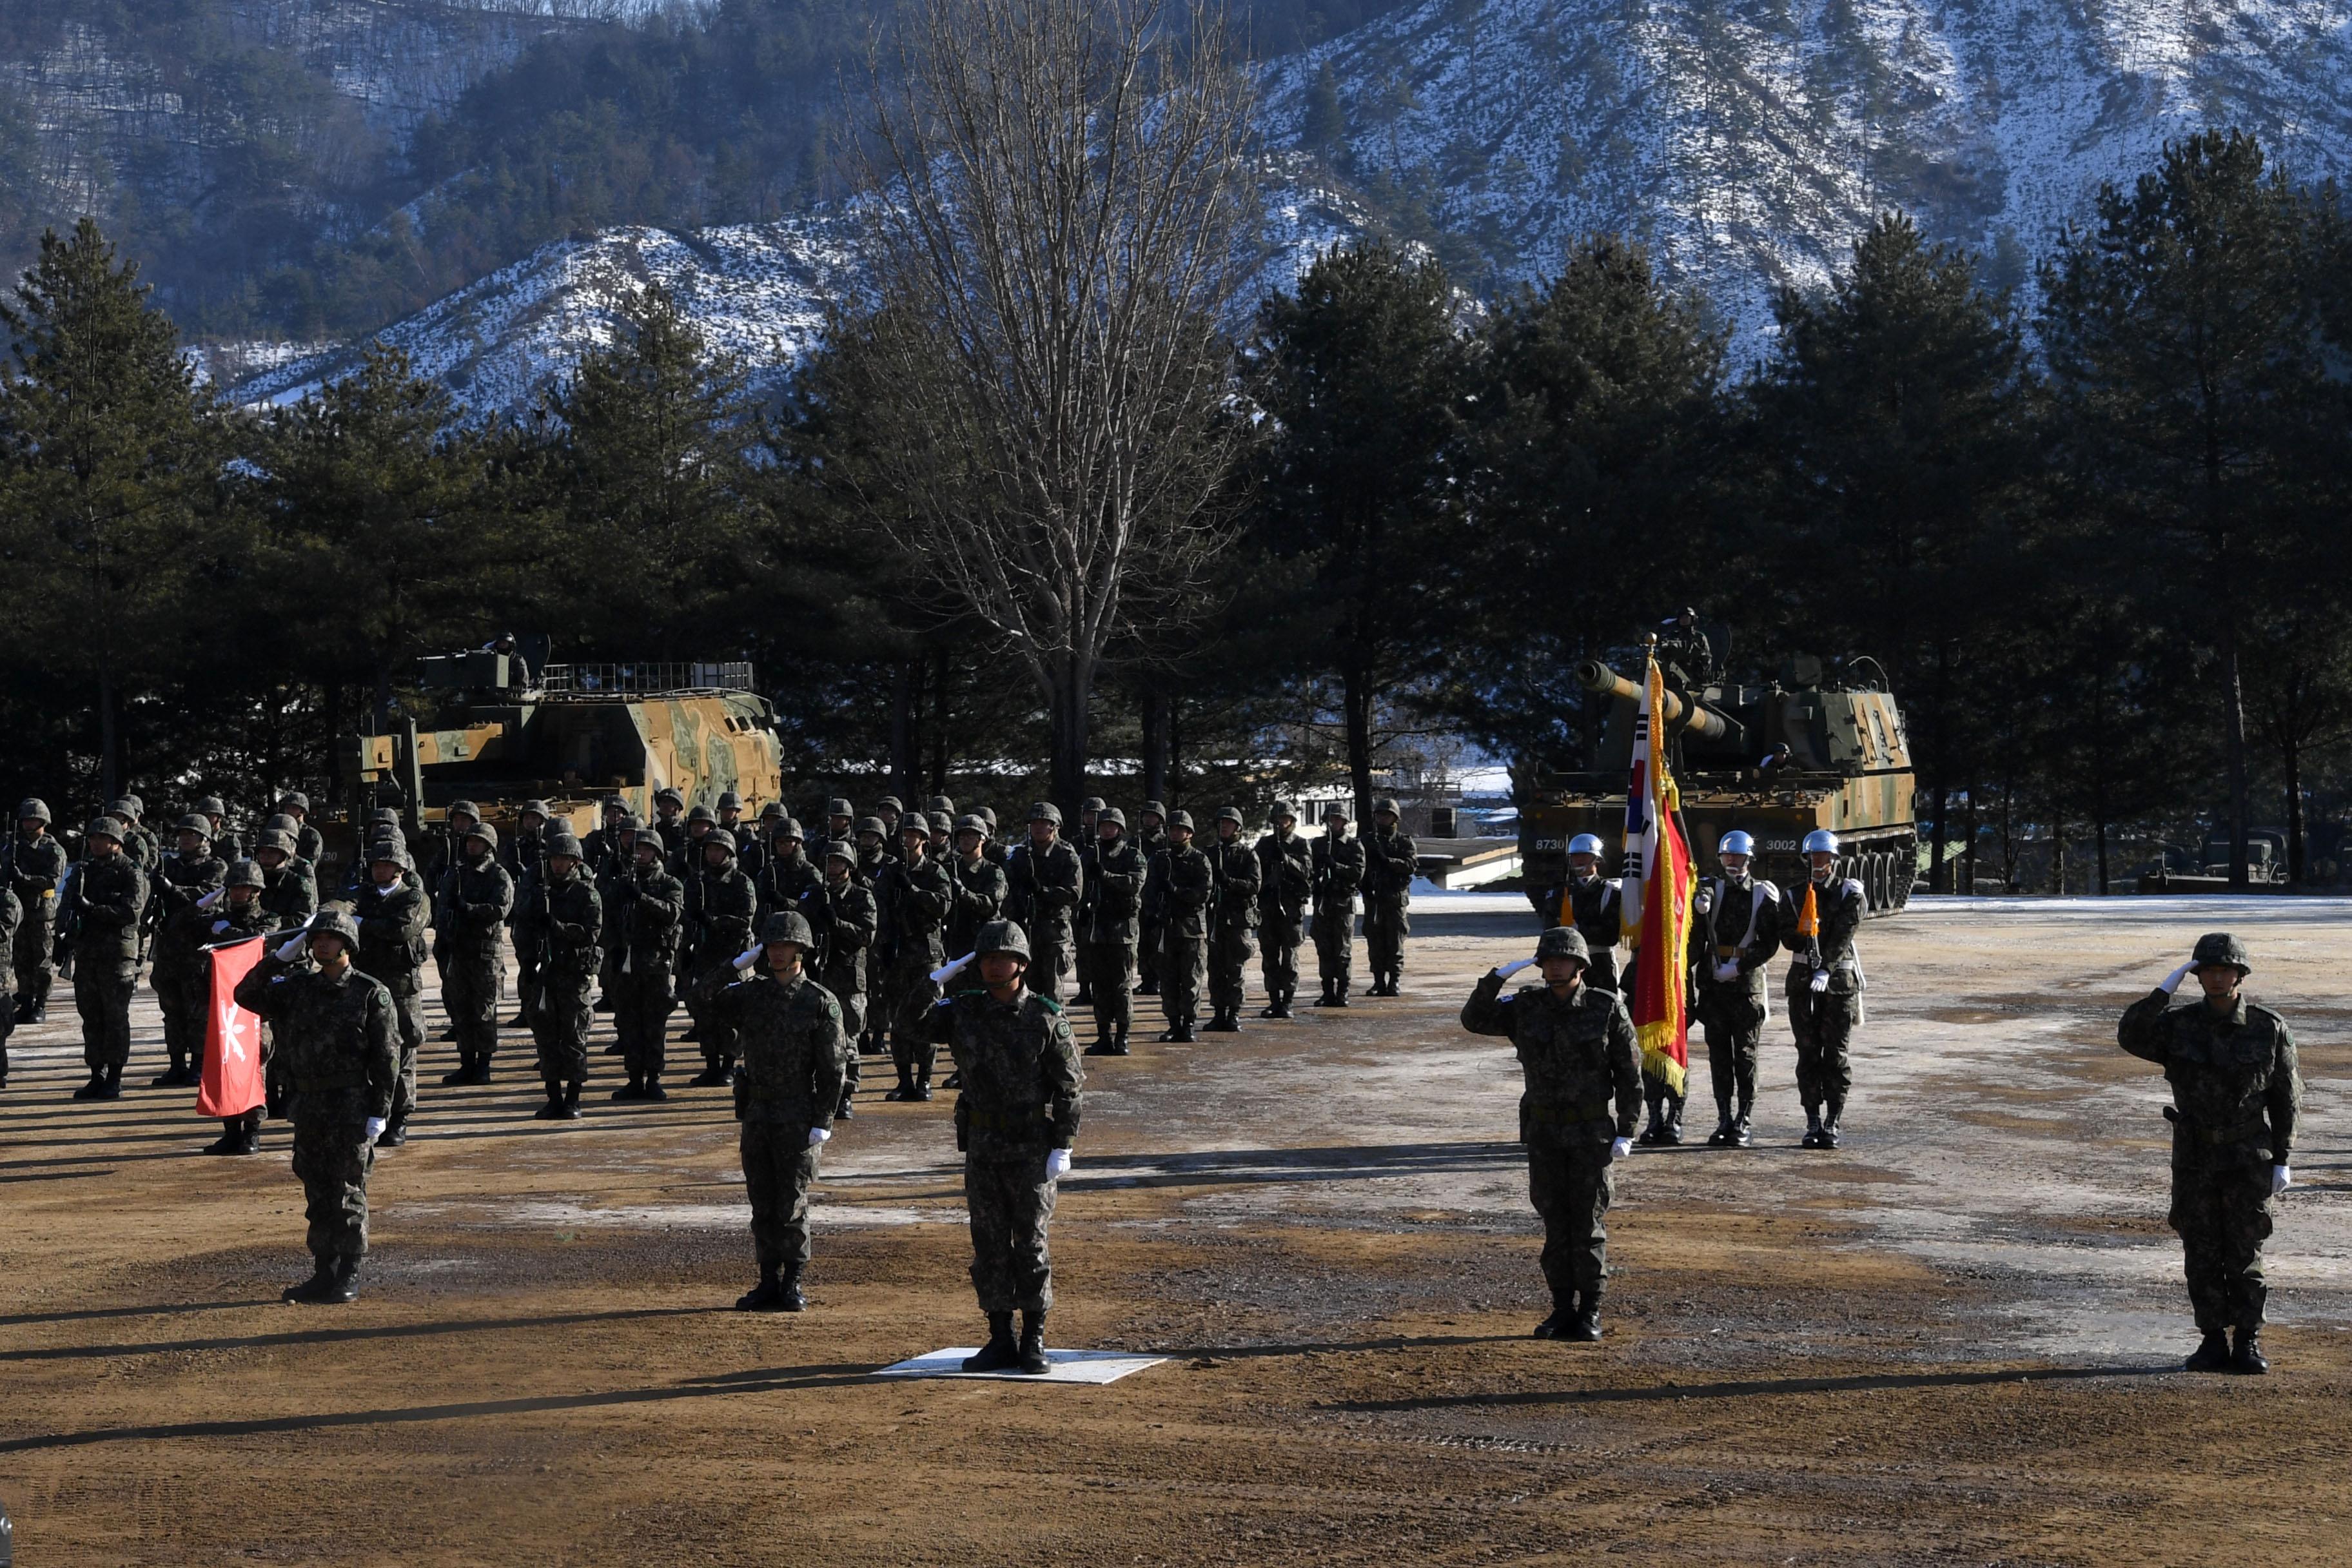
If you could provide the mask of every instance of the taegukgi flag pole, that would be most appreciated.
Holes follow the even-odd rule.
[[[1622,932],[1633,950],[1631,984],[1624,990],[1642,1054],[1643,1071],[1663,1081],[1677,1096],[1685,1094],[1688,1062],[1686,984],[1693,870],[1688,845],[1681,827],[1679,792],[1670,772],[1659,714],[1664,707],[1664,681],[1653,648],[1638,704],[1627,800],[1621,903]]]

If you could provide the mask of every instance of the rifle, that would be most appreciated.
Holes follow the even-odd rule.
[[[83,863],[70,863],[58,888],[58,914],[52,946],[52,963],[58,974],[69,980],[73,976],[74,948],[80,923],[79,880]]]

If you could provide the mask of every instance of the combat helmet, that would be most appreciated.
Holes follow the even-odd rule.
[[[2241,940],[2231,932],[2210,932],[2200,937],[2193,948],[2192,960],[2197,966],[2226,964],[2235,967],[2242,977],[2251,972],[2246,950]]]
[[[998,920],[989,921],[981,926],[976,935],[974,950],[975,957],[983,958],[998,954],[1007,954],[1018,957],[1025,963],[1031,961],[1031,951],[1025,933],[1020,925],[1011,921]]]
[[[1392,797],[1381,797],[1374,801],[1372,806],[1372,814],[1376,816],[1383,814],[1402,816],[1397,800]]]
[[[27,798],[18,803],[14,818],[19,822],[28,819],[37,820],[46,825],[51,824],[53,820],[49,808],[45,802],[37,798]]]
[[[888,834],[883,819],[877,816],[869,816],[857,819],[854,830],[858,837],[871,832],[879,838],[887,839]]]
[[[1269,813],[1269,821],[1278,821],[1286,817],[1290,818],[1295,825],[1297,819],[1297,814],[1292,804],[1286,801],[1276,801]]]
[[[959,836],[967,832],[977,834],[983,841],[989,837],[987,826],[983,820],[975,814],[966,814],[956,820],[953,826],[954,832]]]
[[[1233,822],[1237,827],[1244,825],[1244,818],[1238,807],[1228,805],[1219,809],[1214,819],[1219,822]]]
[[[356,921],[351,913],[338,907],[320,910],[308,926],[307,936],[312,939],[323,934],[336,937],[343,942],[346,953],[356,954],[360,944],[360,933]]]
[[[1537,952],[1538,960],[1570,958],[1576,960],[1589,967],[1591,963],[1590,950],[1585,937],[1572,926],[1555,926],[1545,931],[1539,938]]]
[[[203,816],[192,813],[178,819],[173,829],[178,833],[194,833],[209,842],[213,837],[215,830],[210,821]]]
[[[258,864],[249,859],[240,859],[229,867],[224,879],[224,886],[227,888],[245,887],[258,889],[266,888],[266,878]]]
[[[1057,805],[1049,801],[1038,801],[1030,807],[1027,818],[1029,822],[1045,821],[1058,827],[1062,822],[1062,816]]]
[[[445,820],[453,821],[460,813],[479,824],[483,819],[483,813],[478,805],[470,800],[460,799],[450,803],[445,814]]]
[[[262,825],[263,833],[274,831],[285,833],[290,837],[299,835],[302,824],[290,815],[281,813],[269,816]]]
[[[550,858],[563,858],[578,860],[583,858],[581,845],[568,822],[558,822],[547,829],[543,836],[542,846],[545,856]]]
[[[837,858],[854,869],[857,862],[857,853],[856,846],[848,841],[836,839],[828,841],[824,846],[823,854],[827,859]]]
[[[797,910],[781,910],[771,914],[762,924],[761,937],[762,945],[782,942],[794,943],[805,950],[815,945],[812,929],[806,918]]]
[[[716,825],[717,820],[715,813],[708,805],[698,803],[688,811],[684,820],[689,826],[698,823]]]
[[[731,858],[737,852],[737,845],[734,834],[727,828],[714,826],[697,841],[699,848],[705,850],[714,847],[720,848]]]
[[[721,793],[715,803],[718,810],[734,809],[740,812],[744,805],[739,792],[729,790]]]
[[[770,829],[771,841],[786,840],[804,841],[805,837],[803,828],[798,821],[787,816],[778,816]]]
[[[833,797],[828,800],[826,810],[828,817],[834,816],[855,817],[856,815],[853,803],[845,797]]]
[[[1092,812],[1097,814],[1108,808],[1108,803],[1103,797],[1089,795],[1080,802],[1080,813]]]
[[[1193,819],[1188,811],[1180,809],[1167,815],[1165,818],[1165,826],[1170,831],[1180,827],[1189,833],[1195,831]]]
[[[282,810],[289,806],[305,813],[310,809],[310,803],[306,794],[300,791],[289,790],[281,793],[276,804]]]
[[[1103,824],[1108,824],[1118,826],[1123,834],[1128,826],[1123,810],[1116,806],[1106,805],[1097,813],[1097,831]]]
[[[952,798],[942,794],[933,795],[927,800],[924,809],[928,815],[946,814],[952,816],[955,810],[955,805]]]
[[[489,822],[478,820],[458,836],[461,849],[465,841],[478,838],[483,840],[488,852],[494,854],[499,847],[499,836],[496,828]]]
[[[296,854],[297,841],[293,836],[282,829],[266,828],[257,836],[256,850],[275,849],[289,859]]]
[[[102,815],[91,820],[85,830],[85,839],[103,837],[120,847],[123,840],[123,835],[127,830],[125,825],[119,819],[110,815]]]

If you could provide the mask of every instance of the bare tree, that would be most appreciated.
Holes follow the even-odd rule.
[[[864,208],[878,305],[838,342],[867,393],[856,401],[887,426],[866,431],[877,521],[998,632],[1037,684],[1051,712],[1053,794],[1066,806],[1084,795],[1091,693],[1107,647],[1124,628],[1129,579],[1149,580],[1155,614],[1213,559],[1225,537],[1216,500],[1237,446],[1227,320],[1237,291],[1251,275],[1255,184],[1248,156],[1252,103],[1248,82],[1231,64],[1222,16],[1191,0],[1175,15],[1165,0],[914,0],[897,72],[872,71],[874,126],[862,150],[871,189]]]

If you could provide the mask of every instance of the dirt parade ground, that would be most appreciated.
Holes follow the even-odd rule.
[[[1402,998],[1261,1023],[1087,1065],[1086,1122],[1057,1211],[1052,1343],[1166,1357],[1109,1386],[875,1379],[877,1367],[977,1337],[950,1104],[885,1105],[887,1068],[867,1058],[865,1095],[825,1153],[805,1315],[729,1310],[754,1278],[727,1090],[678,1089],[665,1106],[609,1104],[615,1058],[599,1056],[583,1123],[540,1122],[527,1035],[508,1030],[492,1087],[440,1089],[454,1047],[430,1047],[414,1142],[377,1161],[373,1254],[353,1306],[288,1307],[278,1292],[309,1272],[285,1122],[268,1124],[261,1158],[205,1158],[191,1090],[144,1088],[163,1061],[151,998],[120,1103],[76,1103],[80,1048],[68,994],[13,1041],[17,1067],[0,1105],[0,1481],[22,1564],[1055,1563],[1638,1562],[2344,1563],[2352,1497],[2352,1131],[2345,1110],[2352,903],[2315,900],[1924,900],[1861,933],[1871,984],[1843,1149],[1804,1151],[1785,1021],[1769,1025],[1757,1149],[1713,1152],[1702,1060],[1690,1143],[1621,1163],[1606,1340],[1596,1347],[1528,1339],[1545,1300],[1514,1117],[1519,1079],[1506,1042],[1465,1036],[1455,1016],[1479,972],[1532,951],[1533,923],[1514,898],[1463,896],[1421,904]],[[2221,927],[2252,948],[2251,993],[2287,1014],[2302,1045],[2306,1118],[2273,1245],[2269,1377],[2192,1376],[2177,1369],[2194,1341],[2169,1229],[2162,1079],[2114,1044],[2117,1014]]]

